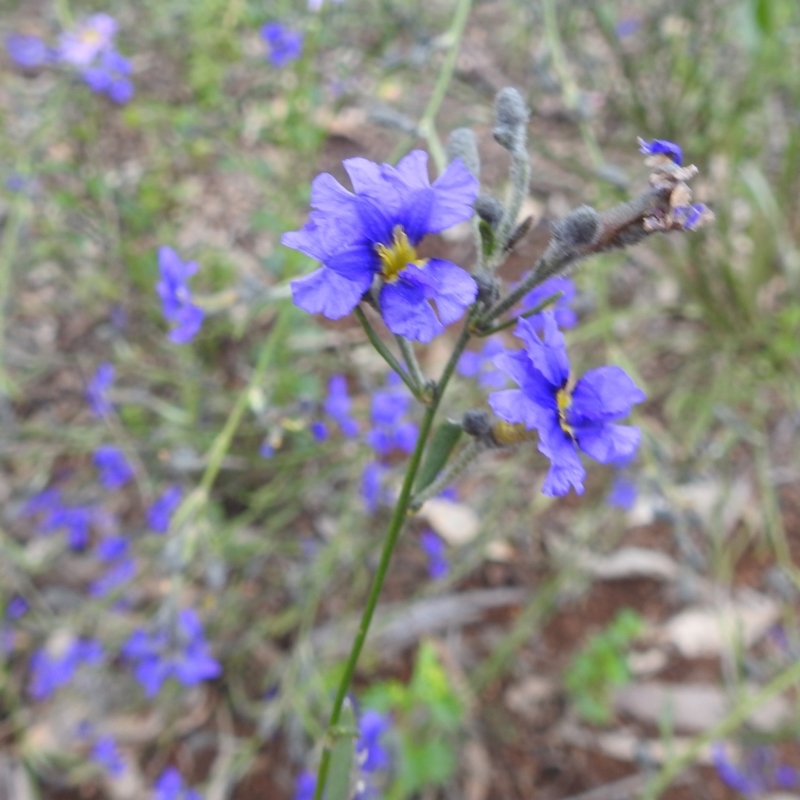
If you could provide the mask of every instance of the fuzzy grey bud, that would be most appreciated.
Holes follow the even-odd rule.
[[[474,208],[479,217],[490,225],[493,229],[497,227],[504,215],[505,209],[502,203],[492,196],[485,194],[480,194],[474,202]]]
[[[503,89],[496,95],[494,112],[497,127],[515,129],[526,126],[529,119],[529,111],[519,91],[511,86]]]
[[[475,177],[479,179],[480,173],[480,161],[476,139],[472,130],[468,128],[457,128],[450,133],[446,148],[446,156],[449,163],[459,157],[464,164]]]
[[[464,413],[462,420],[462,428],[468,435],[479,438],[483,438],[490,435],[492,427],[489,415],[487,412],[480,410],[469,410]]]
[[[486,307],[491,307],[496,303],[500,296],[500,286],[498,281],[490,274],[483,272],[476,272],[473,277],[478,286],[477,301]]]
[[[567,245],[576,246],[588,245],[593,240],[598,227],[600,218],[598,212],[590,206],[583,205],[574,209],[565,217],[552,225],[552,231],[554,238]]]

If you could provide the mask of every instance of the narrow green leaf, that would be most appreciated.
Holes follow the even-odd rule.
[[[415,490],[417,493],[428,487],[435,479],[446,463],[462,432],[461,424],[445,421],[438,426],[432,437],[425,459],[419,473]]]
[[[336,739],[331,752],[331,760],[324,800],[348,800],[351,796],[351,777],[355,760],[355,742],[354,735],[356,728],[355,717],[352,706],[349,701],[345,701],[339,723],[340,732],[336,733]]]
[[[495,235],[493,230],[489,223],[482,219],[479,224],[479,231],[481,240],[483,255],[487,258],[491,256],[494,251],[496,243]]]

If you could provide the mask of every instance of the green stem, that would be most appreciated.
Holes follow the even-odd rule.
[[[740,701],[726,717],[697,737],[683,750],[670,758],[655,777],[644,789],[641,800],[655,800],[685,768],[695,761],[702,750],[711,743],[724,738],[741,726],[753,712],[762,707],[774,697],[784,692],[800,680],[800,662],[796,662],[778,675],[759,691]]]
[[[412,345],[408,340],[398,334],[396,337],[399,347],[409,371],[410,375],[418,387],[418,395],[422,397],[426,384],[426,380],[418,361]]]
[[[476,336],[485,337],[513,326],[521,319],[526,319],[539,313],[552,305],[563,296],[564,292],[560,291],[547,298],[536,306],[509,320],[496,326],[484,329],[479,328],[474,332]]]
[[[328,725],[315,787],[314,800],[322,800],[331,760],[332,742],[342,711],[343,704],[359,659],[386,576],[392,555],[407,515],[412,490],[438,407],[461,354],[470,338],[471,313],[464,326],[437,385],[431,404],[426,408],[416,446],[410,460],[399,496],[390,523],[375,576],[371,585],[357,634],[355,638],[338,687]]]
[[[438,495],[463,473],[466,468],[487,448],[480,440],[474,438],[465,445],[458,454],[446,467],[436,479],[424,489],[412,498],[410,505],[411,511],[416,511],[429,499]]]
[[[421,389],[416,386],[412,378],[401,365],[371,325],[360,306],[356,306],[355,311],[356,316],[361,324],[368,338],[371,343],[393,371],[400,377],[412,393],[416,399],[421,400]]]

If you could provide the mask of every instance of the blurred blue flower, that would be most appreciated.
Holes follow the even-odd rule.
[[[449,566],[446,556],[446,547],[444,542],[437,534],[430,530],[424,530],[420,536],[420,545],[422,549],[426,554],[428,558],[428,564],[429,576],[434,580],[442,579],[449,573]]]
[[[410,395],[398,376],[394,373],[390,373],[385,388],[374,392],[372,396],[371,409],[372,428],[366,434],[366,442],[381,458],[389,455],[393,450],[398,449],[408,454],[413,452],[418,437],[418,426],[412,422],[403,419],[408,412],[411,400]]]
[[[60,37],[58,55],[60,60],[78,67],[87,67],[106,50],[112,47],[117,30],[117,24],[113,17],[104,13],[99,13],[90,16],[81,22],[72,29],[63,33]]]
[[[137,565],[135,559],[128,557],[122,559],[112,566],[102,575],[91,583],[88,590],[91,597],[104,597],[120,586],[129,581],[136,575],[137,569]]]
[[[480,387],[496,389],[504,388],[508,382],[505,374],[495,368],[493,362],[495,356],[505,351],[501,340],[493,337],[487,340],[479,352],[473,351],[466,351],[461,355],[456,368],[458,373],[464,377],[472,378],[477,377]]]
[[[300,230],[283,234],[282,243],[322,262],[322,266],[311,274],[290,283],[295,304],[309,313],[320,313],[332,320],[349,314],[357,306],[377,275],[383,280],[378,300],[384,321],[393,333],[425,343],[443,332],[445,326],[458,320],[477,295],[477,285],[470,275],[450,261],[436,258],[420,258],[415,248],[427,233],[438,233],[472,217],[479,184],[459,158],[451,162],[432,186],[429,181],[426,152],[417,150],[404,157],[396,167],[386,164],[380,165],[360,157],[343,161],[356,193],[350,193],[327,172],[316,177],[312,185],[310,221]],[[429,301],[436,301],[438,316]]]
[[[134,86],[129,77],[131,68],[129,60],[113,49],[106,49],[101,54],[98,61],[85,69],[82,73],[82,78],[92,91],[99,94],[104,94],[115,103],[121,105],[130,101],[134,94]]]
[[[550,459],[551,465],[542,490],[548,496],[565,495],[572,485],[578,494],[582,494],[585,471],[578,454],[580,449],[602,464],[616,463],[634,454],[642,437],[637,427],[612,424],[630,413],[631,407],[645,399],[645,395],[619,366],[607,366],[590,370],[570,389],[569,361],[563,336],[557,328],[553,311],[544,311],[544,337],[540,339],[531,323],[524,319],[519,322],[515,332],[524,342],[524,350],[504,353],[496,357],[494,363],[518,384],[521,388],[489,394],[489,405],[503,421],[537,430],[539,434],[538,450]]]
[[[97,739],[92,749],[90,759],[102,767],[110,774],[115,777],[122,775],[125,770],[125,764],[119,752],[115,741],[113,737],[109,735],[103,735]]]
[[[268,58],[274,66],[280,68],[301,57],[303,46],[303,36],[302,32],[292,30],[276,22],[272,22],[262,26],[260,30],[261,36],[268,47]]]
[[[112,561],[126,554],[130,545],[129,540],[122,536],[110,536],[101,540],[95,547],[94,554],[97,559],[102,562],[107,562]]]
[[[114,408],[108,399],[107,393],[113,383],[115,372],[114,366],[111,363],[105,362],[99,365],[95,373],[86,390],[86,398],[93,413],[99,417],[103,417],[111,413]]]
[[[389,763],[389,755],[387,751],[382,745],[380,740],[391,726],[391,718],[387,715],[383,715],[374,710],[368,709],[363,712],[359,720],[359,738],[356,743],[356,755],[362,772],[369,773],[388,767]]]
[[[43,490],[30,498],[26,503],[22,512],[24,516],[32,516],[41,513],[49,513],[61,506],[61,491],[57,488],[51,487]]]
[[[626,511],[630,510],[635,504],[638,494],[636,483],[619,472],[613,480],[612,487],[607,497],[608,504]]]
[[[68,546],[72,549],[79,550],[84,548],[89,544],[90,530],[93,517],[93,508],[86,506],[72,506],[60,505],[51,510],[40,524],[39,529],[41,533],[48,534],[62,529],[66,529]]]
[[[650,143],[639,137],[640,152],[649,155],[665,155],[678,165],[682,165],[682,151],[679,145],[669,141],[655,139]]]
[[[15,620],[23,616],[27,611],[29,607],[27,601],[22,597],[18,595],[12,597],[6,605],[5,614],[8,619]]]
[[[22,69],[34,69],[52,61],[53,55],[50,49],[40,37],[32,35],[13,33],[5,37],[5,45],[10,58]]]
[[[361,491],[361,496],[364,501],[367,513],[372,514],[376,512],[380,504],[382,496],[382,480],[384,469],[382,465],[374,460],[366,464],[362,472]]]
[[[748,796],[752,796],[776,789],[787,789],[797,787],[800,783],[800,777],[795,769],[787,765],[776,764],[775,753],[765,746],[757,746],[747,749],[739,765],[734,764],[727,754],[724,743],[717,742],[712,745],[712,759],[718,775],[723,782],[736,791]]]
[[[345,377],[339,374],[334,374],[329,381],[327,394],[323,404],[324,411],[335,420],[346,437],[352,438],[358,435],[358,424],[349,414],[351,402],[347,392],[347,383]]]
[[[102,445],[94,452],[93,463],[98,470],[100,483],[109,490],[119,489],[134,477],[134,472],[123,453],[118,447],[111,445]]]
[[[625,38],[632,35],[641,28],[642,24],[641,20],[637,17],[627,17],[620,20],[615,27],[615,35],[620,39]]]
[[[702,222],[704,215],[708,212],[708,208],[703,203],[690,205],[678,206],[672,209],[672,215],[682,228],[689,231],[693,230]]]
[[[570,278],[559,276],[554,276],[535,288],[525,296],[521,302],[522,310],[528,310],[536,307],[558,292],[562,293],[561,297],[549,308],[553,310],[558,327],[562,329],[573,328],[577,323],[577,315],[570,306],[576,295],[576,287]],[[537,330],[541,330],[544,325],[544,318],[541,312],[528,318]]]
[[[154,502],[147,510],[146,517],[148,525],[154,532],[162,534],[167,532],[169,528],[173,514],[180,504],[184,493],[179,485],[170,485]]]
[[[36,650],[30,661],[31,679],[28,692],[33,699],[40,700],[47,698],[58,688],[68,683],[81,664],[99,664],[103,657],[103,649],[99,642],[89,639],[74,639],[58,654],[52,654],[45,649]]]
[[[328,435],[328,429],[324,422],[318,420],[311,423],[310,430],[313,437],[317,442],[321,442],[327,439]]]
[[[259,454],[262,458],[267,459],[271,459],[275,454],[275,448],[267,441],[263,441],[259,449]]]
[[[316,787],[316,778],[314,774],[309,771],[303,771],[297,778],[295,784],[295,792],[291,800],[313,800],[314,794]]]
[[[144,688],[147,696],[151,697],[157,694],[165,680],[172,676],[185,685],[190,686],[221,675],[221,666],[210,654],[199,617],[193,609],[182,609],[169,629],[162,628],[150,633],[140,629],[134,632],[122,648],[122,655],[136,663],[135,675]]]
[[[174,767],[167,767],[154,785],[154,792],[152,800],[202,800],[201,796],[193,789],[183,787],[183,779],[179,771]]]
[[[204,313],[202,309],[192,304],[192,298],[187,279],[197,272],[198,266],[196,262],[183,263],[175,251],[166,245],[158,249],[158,259],[160,278],[156,285],[156,290],[162,301],[164,318],[177,325],[169,333],[169,339],[178,344],[184,344],[190,342],[201,328],[204,317]]]

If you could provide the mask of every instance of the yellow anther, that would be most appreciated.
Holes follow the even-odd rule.
[[[385,281],[391,283],[396,281],[400,272],[409,264],[413,264],[419,267],[423,266],[428,259],[420,259],[402,227],[397,225],[393,232],[393,241],[391,247],[381,244],[376,245],[376,250],[381,260],[381,272]]]
[[[498,421],[492,428],[492,437],[497,444],[506,446],[520,443],[537,437],[536,431],[528,430],[524,424],[513,424],[503,421]]]
[[[566,388],[561,388],[556,394],[559,424],[563,431],[571,436],[574,436],[574,429],[567,423],[566,413],[572,403],[572,399],[570,391]]]

